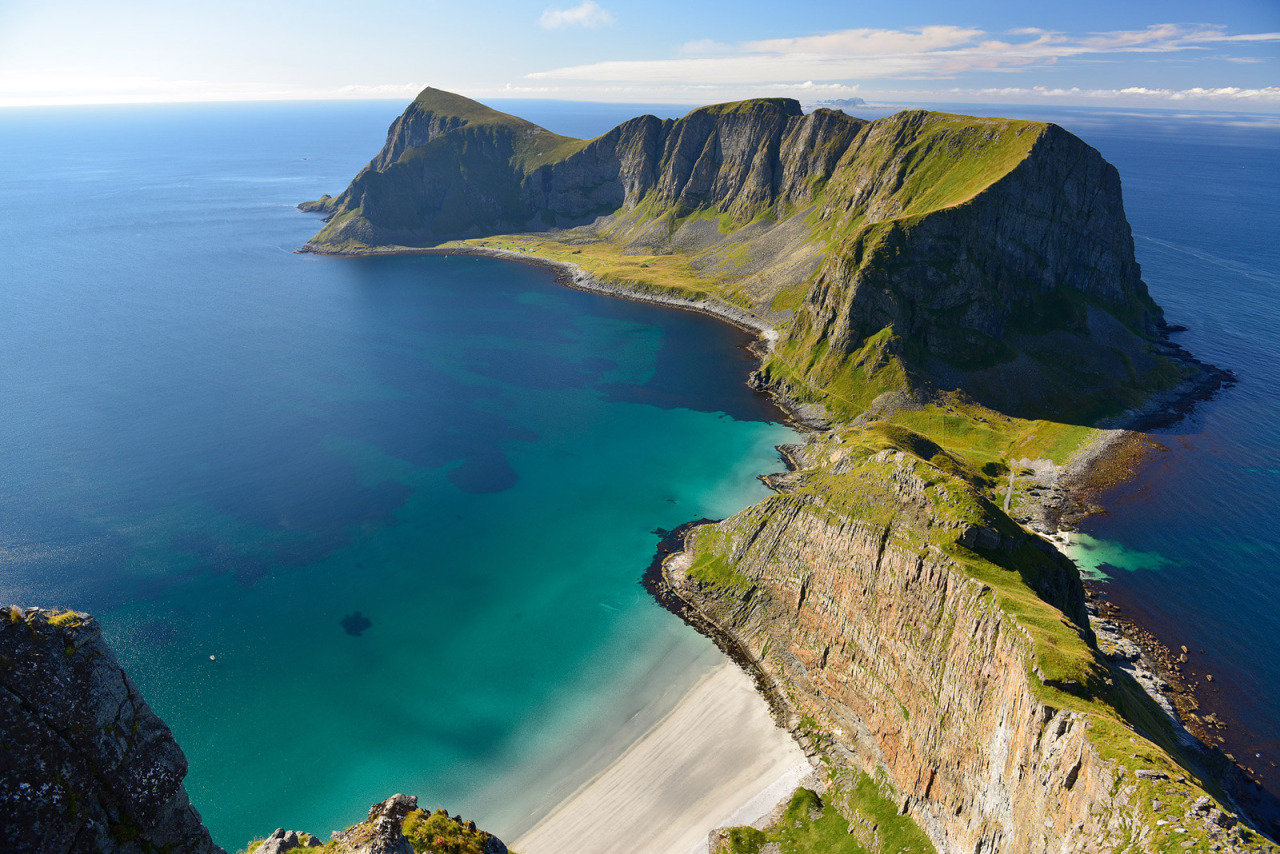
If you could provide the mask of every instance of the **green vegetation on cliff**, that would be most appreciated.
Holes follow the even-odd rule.
[[[500,839],[457,816],[452,817],[443,808],[430,812],[417,807],[417,797],[399,794],[371,807],[366,821],[334,833],[327,843],[307,833],[278,829],[269,837],[251,841],[239,854],[276,854],[290,850],[326,852],[333,854],[463,854],[513,854]]]
[[[786,854],[877,854],[882,851],[903,854],[932,854],[936,850],[928,838],[911,819],[899,814],[896,805],[887,797],[878,784],[865,774],[833,773],[824,795],[807,788],[797,789],[780,816],[763,831],[748,826],[721,830],[713,841],[710,854],[760,854],[771,849]]]
[[[445,245],[500,246],[578,265],[602,280],[640,291],[727,302],[779,327],[780,337],[763,367],[762,381],[799,401],[824,405],[840,422],[877,412],[877,398],[889,391],[922,392],[927,402],[939,391],[963,389],[976,420],[999,414],[1080,426],[1117,414],[1189,375],[1159,344],[1160,314],[1140,278],[1115,170],[1087,145],[1051,124],[912,111],[869,123],[828,109],[804,116],[794,100],[762,99],[701,108],[676,121],[640,116],[591,141],[569,139],[456,95],[427,89],[392,126],[385,148],[339,197],[306,204],[332,216],[308,246],[311,251],[369,251]]]
[[[1016,765],[1018,777],[999,784],[1021,806],[1010,818],[997,812],[963,820],[934,841],[965,850],[994,833],[1022,851],[1041,831],[1039,813],[1052,818],[1056,835],[1079,820],[1098,850],[1202,850],[1266,850],[1267,840],[1234,824],[1231,800],[1218,778],[1223,762],[1183,744],[1168,718],[1136,683],[1099,651],[1090,628],[1077,572],[1070,562],[1006,515],[997,503],[1003,473],[997,466],[972,467],[969,458],[897,424],[875,422],[828,432],[795,453],[799,468],[782,483],[783,493],[692,534],[681,594],[748,653],[802,721],[799,729],[834,768],[865,774],[878,766],[887,769],[878,785],[935,828],[938,812],[965,816],[988,809],[981,791]],[[741,828],[726,834],[724,851],[752,851],[769,841],[796,852],[849,819],[825,812],[797,825],[788,817],[764,833]],[[1078,794],[1083,808],[1064,801]]]

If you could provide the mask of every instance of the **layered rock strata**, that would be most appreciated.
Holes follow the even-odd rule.
[[[1178,747],[1148,699],[1098,654],[1076,569],[1045,542],[1016,528],[960,479],[900,448],[851,447],[829,436],[798,452],[802,471],[782,484],[788,491],[690,535],[686,550],[668,559],[665,574],[673,590],[730,640],[763,675],[794,729],[827,759],[879,779],[942,852],[1053,852],[1165,851],[1186,841],[1220,850],[1267,850],[1266,840],[1237,824],[1230,800],[1217,804],[1203,792],[1215,782]]]

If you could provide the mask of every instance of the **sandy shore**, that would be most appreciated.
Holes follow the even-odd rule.
[[[682,854],[706,850],[707,834],[716,827],[749,823],[766,814],[812,771],[804,754],[786,731],[777,727],[764,700],[756,693],[751,679],[735,665],[725,661],[700,680],[669,713],[630,746],[615,761],[573,793],[550,814],[511,844],[522,854],[561,854],[570,850],[579,854]]]

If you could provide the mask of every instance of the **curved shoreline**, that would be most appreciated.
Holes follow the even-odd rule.
[[[1205,364],[1166,337],[1163,344],[1166,356],[1194,368],[1195,375],[1172,389],[1151,396],[1140,405],[1097,426],[1097,433],[1054,470],[1059,507],[1041,499],[1032,525],[1062,549],[1078,521],[1105,510],[1098,502],[1103,492],[1135,478],[1149,451],[1141,447],[1147,431],[1181,422],[1199,402],[1208,400],[1236,381],[1233,373]],[[1109,659],[1128,672],[1154,698],[1189,744],[1208,758],[1218,755],[1228,765],[1224,779],[1237,797],[1248,794],[1239,783],[1241,779],[1251,781],[1243,767],[1215,747],[1204,724],[1193,715],[1194,692],[1167,663],[1174,655],[1144,627],[1119,615],[1113,605],[1102,600],[1095,585],[1085,584],[1091,623],[1112,641],[1140,651],[1139,655],[1108,654]],[[552,269],[558,284],[578,290],[709,315],[759,336],[767,354],[778,338],[777,328],[759,316],[715,298],[692,300],[603,282],[577,264],[517,251],[487,247],[401,247],[351,252],[320,250],[307,245],[299,253],[348,257],[391,255],[459,255],[517,262]],[[793,718],[777,686],[731,634],[723,631],[676,590],[667,572],[681,573],[684,541],[690,531],[713,520],[694,520],[666,533],[641,581],[657,603],[715,642],[722,652],[749,676],[777,722],[813,762],[816,749]],[[772,388],[757,389],[769,396],[793,426],[808,432],[821,432],[831,427],[822,415]],[[554,807],[548,818],[560,811],[576,795]],[[789,471],[794,469],[793,459],[783,453]],[[758,793],[744,793],[743,802],[758,797]]]
[[[771,323],[751,312],[713,297],[702,301],[640,290],[601,281],[578,264],[510,250],[487,247],[402,247],[353,251],[336,251],[316,249],[307,243],[297,253],[339,257],[363,257],[397,255],[424,255],[485,257],[518,262],[550,269],[557,273],[557,282],[574,289],[707,314],[724,320],[741,329],[756,333],[771,346],[777,337],[777,330]]]

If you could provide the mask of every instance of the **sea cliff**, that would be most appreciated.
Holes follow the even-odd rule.
[[[858,417],[883,392],[934,386],[957,390],[1006,415],[1082,424],[1117,413],[1195,373],[1160,336],[1164,318],[1140,278],[1116,170],[1088,145],[1053,124],[912,111],[869,122],[826,109],[805,115],[795,100],[765,99],[701,108],[678,120],[638,117],[591,141],[571,140],[456,96],[428,88],[390,128],[386,145],[343,193],[301,206],[327,215],[328,223],[304,248],[311,252],[354,253],[450,245],[502,245],[488,238],[519,231],[511,246],[579,265],[603,279],[644,291],[734,305],[779,329],[780,340],[766,360],[759,382],[791,398],[828,406],[843,420]]]
[[[0,606],[0,731],[5,736],[0,755],[0,850],[10,853],[138,854],[226,854],[213,843],[183,784],[189,764],[168,727],[153,713],[104,640],[99,623],[87,613]],[[247,854],[281,854],[294,849],[327,851],[336,854],[408,854],[449,851],[453,854],[508,854],[502,840],[441,809],[430,812],[419,808],[415,797],[399,794],[371,807],[367,819],[323,841],[315,835],[281,829],[244,847]]]
[[[761,671],[790,725],[832,769],[851,769],[894,793],[901,813],[914,817],[940,851],[1165,851],[1189,842],[1240,851],[1263,840],[1238,824],[1237,807],[1222,786],[1222,762],[1193,747],[1142,690],[1107,657],[1093,635],[1076,570],[1046,541],[1013,525],[942,458],[921,455],[919,437],[836,433],[796,451],[799,470],[779,484],[785,492],[720,523],[697,528],[683,551],[668,559],[664,573],[670,588]]]

